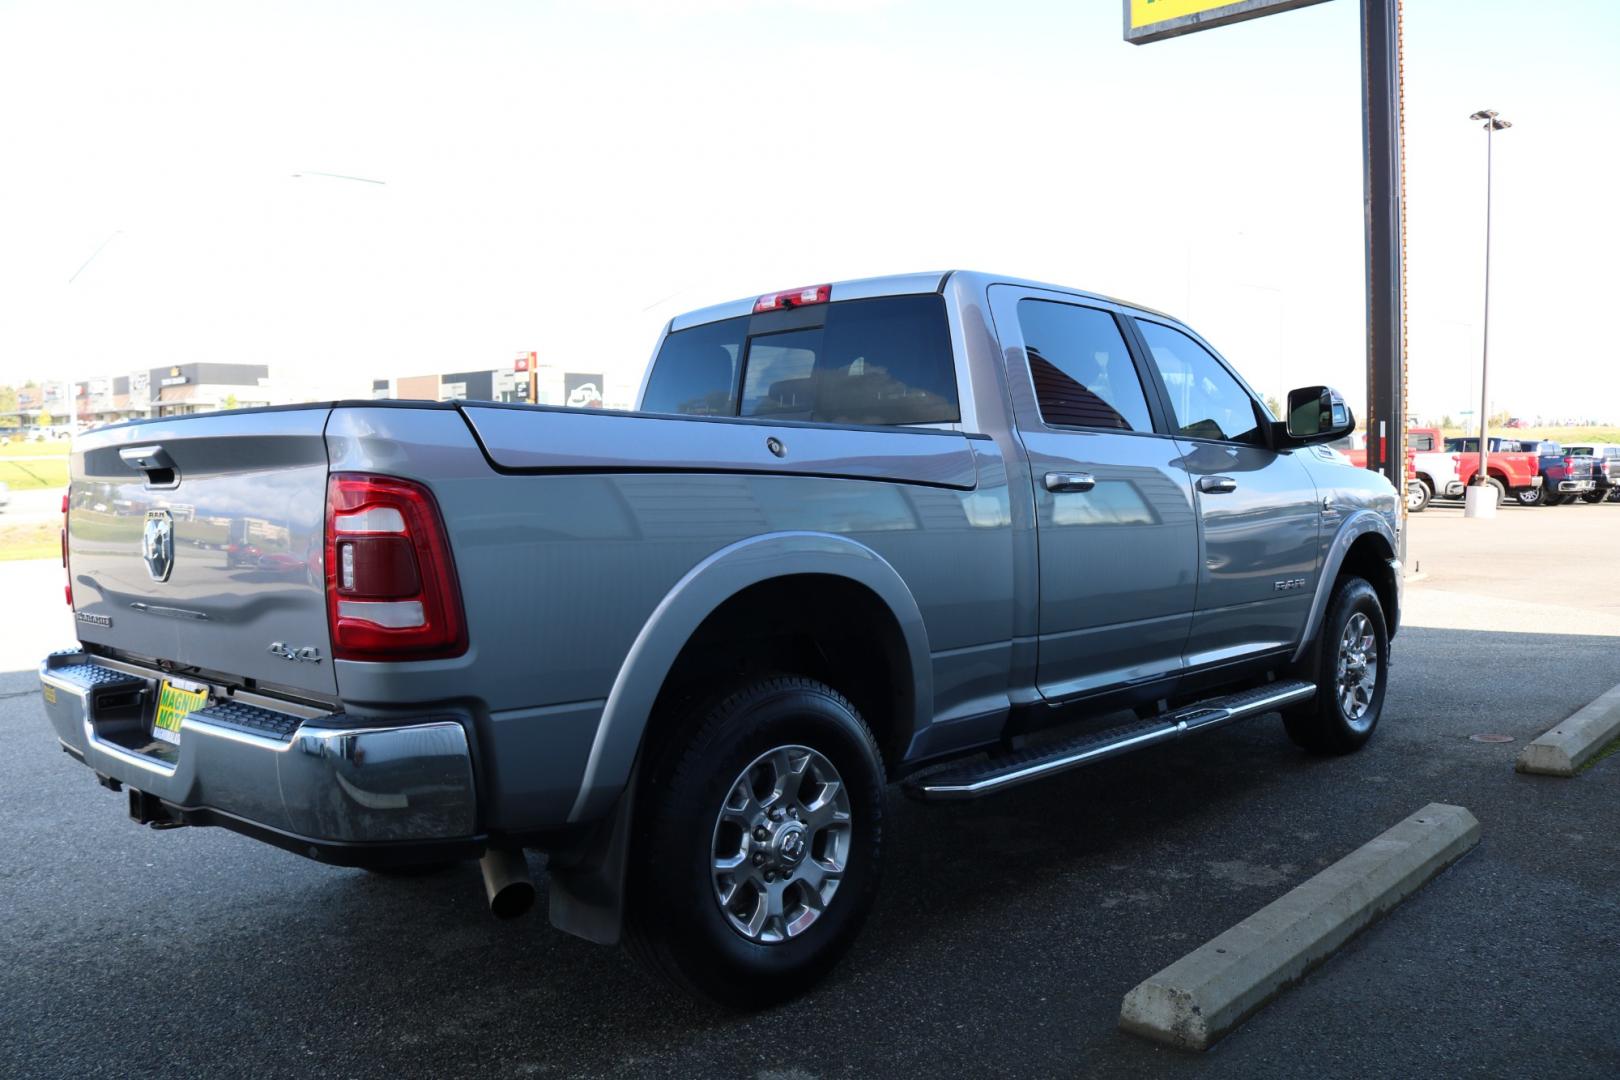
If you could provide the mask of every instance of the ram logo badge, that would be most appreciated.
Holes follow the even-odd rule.
[[[1306,588],[1306,578],[1291,578],[1289,579],[1284,579],[1274,582],[1274,590],[1279,591],[1287,591]]]
[[[142,557],[151,579],[158,582],[166,582],[172,570],[174,558],[173,533],[173,517],[168,509],[148,511],[145,519],[141,547]]]

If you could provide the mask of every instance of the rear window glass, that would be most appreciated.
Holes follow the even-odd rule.
[[[737,366],[749,320],[746,316],[702,325],[667,335],[652,371],[644,397],[644,411],[706,416],[733,415]]]
[[[669,334],[655,363],[643,402],[644,411],[704,415],[736,415],[849,424],[886,425],[955,422],[961,419],[943,298],[934,294],[836,302],[826,306],[824,324],[770,332],[781,320],[768,316],[727,320]],[[742,355],[742,378],[737,377],[737,356]]]

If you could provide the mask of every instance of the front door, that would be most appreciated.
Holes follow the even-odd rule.
[[[1140,317],[1135,321],[1160,379],[1198,507],[1201,538],[1198,596],[1185,656],[1189,669],[1254,657],[1294,646],[1303,632],[1316,584],[1321,515],[1315,483],[1295,450],[1272,451],[1265,425],[1269,420],[1250,391],[1205,345],[1179,328]]]
[[[1197,576],[1197,521],[1181,448],[1162,424],[1162,411],[1126,342],[1128,331],[1118,310],[1104,302],[1019,286],[999,285],[990,288],[992,309],[1003,348],[1015,420],[1031,466],[1037,526],[1039,590],[1038,688],[1047,699],[1060,700],[1151,682],[1179,671],[1192,616]]]

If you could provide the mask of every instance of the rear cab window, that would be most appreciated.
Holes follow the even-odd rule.
[[[849,425],[916,425],[960,422],[958,392],[944,299],[935,293],[840,301],[732,318],[668,333],[654,362],[640,409],[645,412],[687,415],[758,417]]]

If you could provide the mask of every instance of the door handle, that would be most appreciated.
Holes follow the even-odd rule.
[[[1058,472],[1048,472],[1043,479],[1047,490],[1054,493],[1088,492],[1095,486],[1095,480],[1092,475],[1084,473]]]
[[[1225,476],[1202,476],[1197,483],[1198,489],[1205,493],[1230,493],[1236,490],[1238,484],[1233,478]]]

